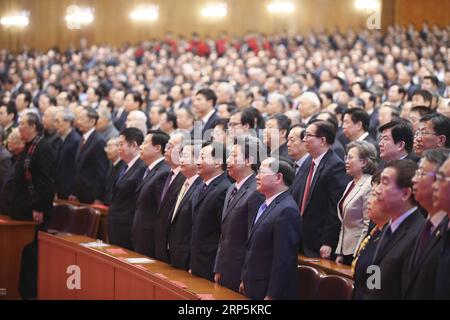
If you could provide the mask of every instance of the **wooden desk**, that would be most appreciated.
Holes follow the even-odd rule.
[[[298,258],[299,264],[314,267],[323,271],[327,274],[333,275],[337,275],[345,277],[353,281],[353,274],[350,266],[339,264],[333,261],[325,259],[317,258],[309,258],[299,254]]]
[[[78,207],[91,207],[101,213],[98,232],[97,238],[105,242],[109,243],[109,238],[107,228],[107,223],[108,207],[106,206],[99,206],[91,204],[85,204],[75,201],[56,199],[55,201],[54,199],[54,204],[67,204]]]
[[[39,233],[38,299],[85,299],[90,300],[94,299],[141,300],[197,300],[202,299],[239,300],[246,299],[244,296],[222,287],[218,286],[207,280],[192,275],[185,271],[176,269],[169,265],[158,261],[150,264],[131,264],[123,259],[127,258],[146,258],[136,253],[123,249],[123,253],[109,253],[109,249],[122,249],[116,246],[109,246],[105,248],[86,248],[79,244],[96,241],[88,237],[71,235],[59,235],[55,236],[44,233]],[[81,269],[81,290],[68,290],[67,281],[71,274],[67,274],[67,268],[72,265],[77,266]]]
[[[6,300],[21,299],[18,291],[21,262],[21,257],[24,246],[32,242],[35,236],[35,222],[21,221],[15,221],[6,216],[0,216],[0,300]]]

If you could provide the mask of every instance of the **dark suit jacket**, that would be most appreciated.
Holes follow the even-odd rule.
[[[58,159],[61,146],[63,142],[60,136],[59,136],[56,132],[51,134],[49,133],[45,133],[44,135],[44,139],[47,140],[49,145],[50,145],[51,149],[54,154],[54,158],[57,159]]]
[[[105,186],[105,195],[104,204],[109,206],[112,200],[113,194],[113,190],[116,183],[116,181],[121,171],[126,164],[121,160],[115,165],[111,163],[110,162],[109,170],[108,168],[107,178]]]
[[[55,192],[55,176],[56,160],[47,140],[43,139],[37,145],[31,161],[31,166],[32,182],[34,187],[36,198],[32,200],[28,187],[27,181],[25,177],[25,171],[24,164],[25,156],[31,144],[29,142],[25,147],[24,152],[20,155],[16,165],[14,180],[14,188],[12,196],[11,213],[12,218],[19,220],[33,220],[32,214],[33,210],[43,212],[44,216],[44,222],[42,227],[44,230],[50,219],[53,206],[53,200]]]
[[[5,184],[8,173],[12,165],[12,156],[9,152],[4,146],[0,144],[0,190],[2,190],[4,184]]]
[[[170,261],[169,253],[167,249],[169,231],[172,211],[173,211],[180,191],[186,179],[183,175],[179,172],[170,185],[164,197],[161,202],[159,210],[157,214],[155,232],[154,236],[155,246],[155,258],[161,261],[169,263]],[[169,175],[167,179],[170,177]]]
[[[241,277],[245,288],[245,294],[248,298],[261,300],[268,296],[274,299],[299,299],[297,266],[298,264],[298,255],[300,227],[300,213],[297,205],[288,192],[284,192],[277,197],[273,201],[250,230],[244,264]]]
[[[449,278],[450,270],[450,231],[448,228],[443,241],[443,247],[439,257],[436,273],[435,289],[434,296],[437,299],[445,299],[450,300],[450,276]],[[431,278],[430,281],[434,281]]]
[[[361,250],[357,262],[355,266],[354,279],[354,287],[352,299],[356,300],[360,300],[367,296],[370,290],[367,285],[367,278],[371,275],[368,271],[368,267],[372,265],[375,252],[378,244],[381,237],[382,231],[377,231],[374,236],[370,239],[365,248]]]
[[[107,218],[109,238],[111,244],[120,246],[128,249],[132,249],[131,238],[131,229],[135,212],[136,198],[136,190],[138,185],[142,182],[142,178],[147,166],[144,161],[138,159],[134,164],[121,178],[117,180],[113,188],[112,193],[111,201]]]
[[[377,152],[377,157],[379,158],[380,151],[379,150],[379,145],[377,141],[369,134],[363,141],[365,141],[373,145],[375,148]]]
[[[219,241],[221,230],[221,224],[224,202],[228,188],[231,184],[225,172],[212,181],[203,193],[201,189],[193,199],[193,224],[191,242],[191,256],[190,267],[193,274],[213,281],[213,270]],[[199,188],[202,188],[202,184]]]
[[[238,292],[240,281],[240,276],[245,257],[248,234],[256,214],[265,197],[260,193],[256,191],[256,184],[254,173],[242,186],[236,193],[231,202],[229,200],[235,186],[233,183],[229,188],[225,200],[222,216],[222,223],[220,240],[215,262],[214,273],[221,273],[221,285]]]
[[[379,120],[379,108],[375,108],[371,115],[370,114],[369,132],[372,138],[375,139],[376,139],[378,134]]]
[[[344,160],[344,158],[346,154],[344,146],[336,139],[331,148],[336,155],[341,159]]]
[[[83,146],[78,148],[76,156],[74,190],[73,194],[83,203],[92,203],[96,200],[104,200],[104,195],[106,179],[106,175],[109,167],[109,161],[104,150],[105,142],[95,130],[89,137]]]
[[[216,111],[215,111],[208,120],[206,124],[202,127],[202,134],[203,140],[210,140],[210,135],[209,133],[209,137],[205,136],[206,131],[209,130],[213,130],[216,124],[220,119],[220,117],[218,116]]]
[[[344,162],[330,149],[322,159],[313,178],[309,195],[303,216],[302,223],[302,231],[303,245],[302,250],[306,256],[313,257],[318,257],[320,254],[320,247],[323,245],[331,246],[334,253],[338,242],[341,223],[337,215],[337,203],[341,198],[347,185],[351,179],[346,173]],[[301,179],[299,193],[299,198],[297,199],[298,207],[301,208],[308,172],[312,162],[312,158],[310,156],[297,174],[301,174]]]
[[[439,256],[442,250],[444,240],[445,232],[448,226],[449,221],[446,215],[440,224],[432,234],[421,257],[417,258],[417,251],[420,235],[417,239],[409,261],[408,269],[402,290],[402,299],[409,299],[419,300],[428,299],[433,299],[434,295],[435,285],[434,281],[429,280],[435,278],[437,266],[439,261]],[[419,235],[423,232],[421,228]]]
[[[278,150],[276,150],[273,152],[271,154],[272,157],[278,157],[281,159],[285,159],[289,161],[292,161],[288,153],[288,149],[287,144],[286,142],[285,144],[281,145]]]
[[[124,109],[119,118],[116,118],[113,122],[114,125],[120,133],[123,129],[124,129],[126,125],[126,121],[128,114]]]
[[[80,142],[81,138],[79,134],[74,130],[73,129],[69,135],[66,138],[62,144],[59,153],[57,162],[56,177],[56,189],[58,198],[67,200],[73,189],[75,176],[74,174],[75,170],[75,159],[76,155]]]
[[[389,224],[384,228],[383,233],[376,249],[374,256],[373,265],[377,265],[380,269],[381,282],[381,289],[377,289],[369,290],[368,294],[362,298],[367,299],[400,299],[402,285],[406,278],[406,272],[414,244],[424,222],[424,216],[417,210],[403,221],[396,231],[392,234],[387,244],[380,248],[380,246],[383,242],[387,228],[391,228]]]
[[[202,178],[198,177],[182,199],[176,213],[172,212],[170,216],[171,220],[173,215],[175,215],[170,224],[168,237],[170,262],[174,267],[186,270],[189,270],[190,254],[190,248],[192,228],[192,217],[193,213],[192,204],[192,197],[199,191],[198,188],[202,183]]]
[[[162,191],[166,179],[170,171],[170,167],[163,160],[156,165],[137,187],[136,194],[136,207],[132,229],[132,242],[134,251],[146,255],[150,257],[154,257],[155,244],[154,243],[154,232],[156,219],[160,204]]]

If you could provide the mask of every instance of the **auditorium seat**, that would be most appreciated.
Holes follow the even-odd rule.
[[[299,285],[300,299],[303,300],[310,300],[315,298],[317,290],[321,277],[325,276],[324,272],[313,267],[303,265],[299,265],[298,268],[299,281]]]
[[[330,275],[326,275],[321,277],[317,291],[315,299],[318,300],[347,300],[351,299],[353,288],[353,282],[350,280],[340,276]]]
[[[58,232],[67,232],[67,229],[73,217],[73,206],[66,204],[54,204],[51,220],[48,229],[49,233]]]
[[[92,208],[86,207],[74,207],[74,213],[66,232],[87,236],[93,238],[97,238],[98,229],[100,217],[100,212]]]

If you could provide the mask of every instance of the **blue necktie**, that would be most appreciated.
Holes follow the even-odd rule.
[[[266,203],[264,202],[260,207],[257,214],[255,219],[254,224],[255,225],[264,212],[267,208],[268,207]]]

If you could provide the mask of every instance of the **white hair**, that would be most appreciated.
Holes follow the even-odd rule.
[[[320,101],[318,97],[315,93],[311,92],[306,92],[302,94],[299,99],[300,101],[304,101],[309,103],[313,105],[316,109],[320,109],[320,105],[321,105]]]

